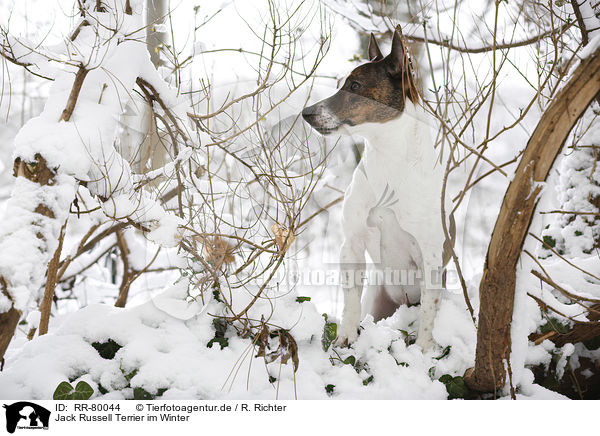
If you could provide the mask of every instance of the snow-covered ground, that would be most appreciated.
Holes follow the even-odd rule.
[[[260,352],[260,337],[240,334],[231,326],[224,330],[213,315],[227,315],[223,304],[215,300],[202,303],[189,297],[187,280],[172,270],[144,276],[133,285],[127,309],[111,307],[119,288],[106,277],[106,268],[92,266],[75,288],[76,297],[62,301],[50,322],[49,334],[27,341],[27,329],[37,325],[38,312],[32,311],[7,351],[4,370],[0,375],[0,398],[50,399],[59,383],[86,381],[95,390],[92,398],[231,399],[444,399],[461,395],[460,376],[474,364],[476,331],[460,291],[445,292],[433,333],[437,348],[425,354],[413,342],[418,326],[418,307],[401,307],[392,317],[375,324],[369,316],[362,322],[360,338],[349,349],[330,345],[333,323],[338,322],[342,304],[341,289],[325,280],[327,272],[336,271],[337,250],[341,241],[339,204],[317,218],[292,247],[285,262],[286,271],[317,272],[310,280],[305,276],[291,287],[265,291],[269,299],[259,299],[247,315],[258,322],[264,316],[269,329],[268,348]],[[215,104],[256,86],[251,56],[241,65],[237,53],[208,53],[221,48],[254,50],[252,28],[244,21],[254,19],[255,27],[264,26],[264,19],[249,2],[221,2],[208,6],[200,5],[201,17],[215,17],[200,29],[192,42],[185,30],[194,25],[189,2],[182,1],[174,8],[173,19],[179,23],[174,39],[196,56],[188,76],[208,78],[212,82]],[[528,291],[552,299],[551,292],[530,279],[519,282],[515,314],[512,366],[518,399],[554,399],[565,398],[534,383],[531,365],[548,364],[554,355],[565,361],[576,350],[570,345],[557,350],[548,340],[534,347],[526,338],[544,322],[537,304],[525,295]],[[458,213],[458,250],[461,255],[472,305],[478,311],[477,293],[487,242],[509,178],[496,173],[472,190],[467,205]],[[319,69],[310,102],[331,95],[339,78],[358,64],[355,59],[361,52],[355,31],[340,17],[334,22],[332,46]],[[493,132],[510,123],[535,92],[522,77],[531,71],[506,68],[499,80],[491,127]],[[333,200],[347,187],[355,162],[350,140],[339,141],[328,159],[325,175],[314,195],[313,210]],[[541,112],[535,107],[519,126],[495,140],[486,155],[495,162],[510,161],[525,144]],[[12,166],[8,147],[22,123],[13,116],[1,131],[0,180],[8,185]],[[152,258],[157,246],[130,229],[125,233],[139,270]],[[307,91],[286,101],[268,121],[274,125],[298,114],[308,98]],[[185,259],[171,248],[161,252],[154,266],[185,266]],[[574,281],[573,272],[551,257],[543,261],[564,280]],[[91,213],[70,223],[75,236],[86,230],[99,216]],[[490,65],[490,55],[472,58],[481,63],[463,76],[470,87],[478,70]],[[571,287],[598,299],[597,283],[581,280]],[[102,245],[70,266],[67,275],[107,248]],[[600,276],[596,259],[583,258],[573,261]],[[253,295],[240,290],[234,301],[236,308],[244,308]],[[450,181],[452,198],[462,186],[464,173]],[[477,131],[465,133],[466,142],[477,144],[485,133]],[[527,48],[515,50],[510,59],[516,64],[526,59]],[[298,348],[282,343],[281,328],[291,334]],[[0,187],[0,212],[5,207],[8,188]],[[65,252],[76,249],[77,238],[65,241]],[[535,221],[533,231],[539,235],[547,223]],[[482,126],[488,114],[485,107],[478,116]],[[55,135],[53,143],[60,149],[60,137]],[[35,107],[28,112],[34,116],[42,109]],[[331,147],[337,142],[336,137],[325,144]],[[508,388],[498,396],[510,397]],[[7,101],[2,100],[2,111],[7,111]],[[505,167],[509,176],[515,165]],[[310,297],[310,301],[298,301],[298,297]],[[59,297],[69,292],[57,289]],[[83,169],[74,163],[73,172]],[[571,306],[571,315],[578,315]]]
[[[59,318],[53,324],[51,333],[30,342],[23,339],[16,341],[0,379],[2,398],[49,399],[61,381],[86,381],[95,391],[93,398],[106,399],[134,398],[134,389],[140,388],[153,397],[164,399],[406,399],[444,399],[448,397],[446,387],[437,379],[446,374],[453,376],[461,375],[472,365],[474,357],[475,329],[459,298],[444,299],[433,335],[441,348],[424,355],[416,345],[407,345],[407,334],[413,338],[418,326],[418,308],[403,307],[392,317],[375,325],[369,317],[363,321],[361,335],[351,348],[330,348],[325,352],[322,341],[325,320],[311,302],[297,303],[293,294],[277,299],[277,309],[270,323],[288,329],[297,342],[299,364],[295,374],[292,358],[282,365],[280,357],[268,365],[264,357],[257,357],[258,345],[250,338],[243,339],[229,329],[225,334],[229,344],[221,350],[216,341],[210,348],[206,346],[215,336],[213,318],[206,314],[186,320],[171,315],[157,306],[169,306],[165,301],[151,301],[134,308],[122,309],[96,304]],[[562,396],[533,384],[533,377],[530,373],[528,383],[521,383],[519,398],[558,399]],[[102,357],[92,343],[106,344],[110,339],[119,344],[114,355]],[[257,314],[265,307],[255,307]],[[208,313],[215,307],[209,304]],[[178,297],[175,291],[170,297]]]

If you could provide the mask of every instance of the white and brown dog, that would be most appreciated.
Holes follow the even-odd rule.
[[[420,99],[406,45],[398,27],[394,33],[390,55],[384,58],[372,34],[368,50],[370,62],[358,66],[348,77],[336,94],[303,110],[302,116],[314,129],[323,134],[336,132],[362,136],[366,139],[365,151],[346,192],[343,207],[343,229],[344,239],[340,255],[342,274],[347,280],[344,284],[344,305],[342,325],[338,332],[337,344],[342,346],[357,339],[361,313],[362,280],[355,280],[366,270],[366,252],[377,269],[394,272],[377,275],[389,279],[367,284],[372,304],[364,313],[371,313],[376,321],[392,314],[400,305],[421,303],[421,314],[417,342],[425,351],[433,346],[432,330],[441,294],[441,272],[444,265],[442,253],[445,239],[441,222],[441,187],[444,172],[432,143],[425,112],[419,103]]]

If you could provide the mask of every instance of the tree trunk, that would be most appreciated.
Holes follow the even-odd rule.
[[[157,31],[156,26],[164,23],[168,12],[167,0],[147,0],[146,7],[146,22],[147,26],[146,31],[146,40],[152,63],[158,68],[161,64],[160,55],[159,53],[161,48],[168,40],[166,32]]]
[[[2,360],[10,342],[14,334],[19,320],[21,316],[21,311],[15,308],[13,299],[8,289],[12,284],[9,277],[4,277],[0,275],[0,291],[11,301],[12,307],[7,311],[0,314],[0,360]],[[14,168],[15,177],[23,177],[37,184],[41,187],[54,185],[56,175],[55,170],[48,167],[45,159],[37,153],[35,162],[24,162],[19,158],[15,159]],[[39,215],[48,219],[55,219],[54,212],[42,202],[35,207],[34,213]],[[41,252],[45,249],[46,244],[40,244],[40,251],[42,255],[48,257],[48,253]],[[47,237],[40,231],[37,235],[41,241]],[[32,227],[37,226],[33,222]],[[45,264],[39,267],[45,268]]]
[[[8,347],[16,329],[22,313],[13,307],[11,307],[8,311],[0,314],[0,361],[3,361],[5,353]],[[7,289],[7,285],[4,279],[0,276],[0,290],[6,297],[10,298]]]
[[[144,135],[144,138],[141,146],[137,143],[130,144],[134,156],[138,156],[136,164],[138,171],[141,173],[159,168],[165,165],[167,161],[167,154],[163,144],[169,143],[164,141],[157,127],[153,114],[152,109],[146,101],[141,104],[141,113],[139,114],[141,125],[139,128]],[[160,53],[169,41],[168,34],[158,27],[166,22],[169,11],[169,0],[146,0],[146,43],[153,65],[157,68],[165,63],[161,60]],[[139,151],[136,147],[140,147]]]
[[[31,250],[38,250],[40,255],[36,265],[40,272],[46,270],[54,249],[49,248],[57,243],[60,234],[49,229],[60,229],[64,224],[68,215],[68,207],[65,203],[65,211],[58,211],[52,208],[60,207],[61,203],[57,198],[62,198],[59,192],[66,189],[65,185],[57,182],[57,168],[49,167],[45,158],[37,152],[32,161],[27,162],[18,157],[14,160],[14,175],[17,179],[15,183],[21,189],[14,189],[9,202],[20,206],[12,211],[23,216],[23,222],[27,222],[35,231],[37,239],[43,243],[31,245]],[[5,312],[0,313],[0,361],[4,360],[4,355],[16,330],[17,325],[22,313],[15,305],[15,299],[11,294],[11,288],[15,286],[14,279],[10,274],[11,267],[3,269],[9,273],[4,272],[0,273],[0,292],[10,301],[10,308]],[[66,107],[62,112],[59,121],[69,122],[74,110],[88,71],[82,64],[76,73],[73,85],[67,99]],[[15,240],[19,237],[8,233],[0,242],[0,249],[10,249],[17,244],[22,245],[28,241]],[[40,201],[32,211],[26,204],[22,201],[35,192]],[[24,285],[31,288],[37,288],[38,284],[31,276],[29,282]],[[52,221],[60,220],[60,226],[53,226]],[[48,190],[54,190],[54,203]],[[21,183],[23,178],[33,183]]]
[[[556,96],[543,115],[528,143],[514,177],[507,190],[489,245],[480,288],[480,305],[475,367],[466,372],[465,381],[470,388],[482,392],[492,392],[504,386],[506,381],[506,365],[510,357],[510,331],[513,311],[517,263],[529,228],[542,186],[571,129],[600,90],[600,50],[582,61],[564,87]]]

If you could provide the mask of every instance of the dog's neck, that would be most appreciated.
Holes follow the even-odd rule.
[[[348,133],[366,138],[367,144],[367,153],[370,149],[395,161],[400,160],[409,162],[432,161],[435,157],[435,152],[429,136],[425,112],[420,106],[416,106],[408,100],[405,109],[398,118],[384,123],[367,123],[347,128]]]

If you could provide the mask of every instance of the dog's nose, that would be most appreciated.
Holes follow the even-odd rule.
[[[320,113],[319,108],[317,104],[314,105],[310,106],[309,106],[303,109],[302,114],[303,118],[309,123]]]
[[[307,121],[311,119],[315,119],[313,118],[320,115],[323,115],[323,107],[322,102],[318,102],[320,103],[316,103],[311,106],[305,107],[302,111],[302,117]]]

